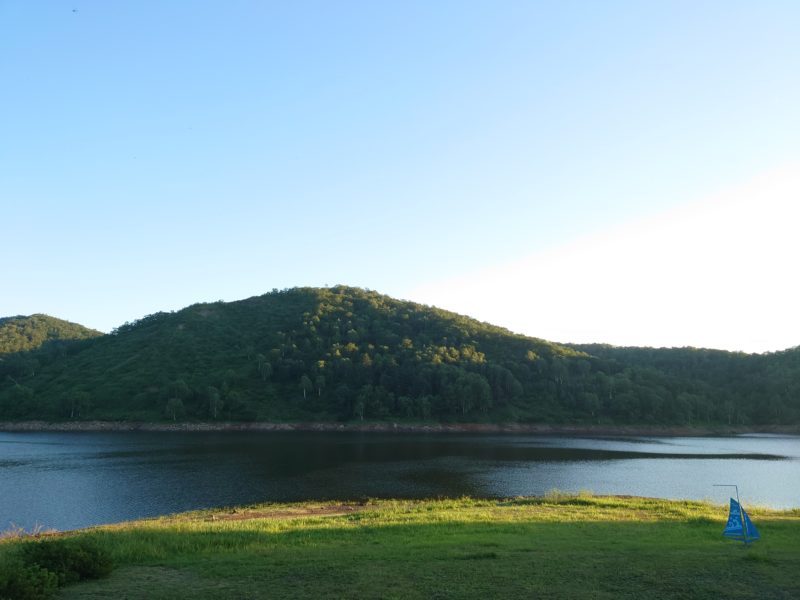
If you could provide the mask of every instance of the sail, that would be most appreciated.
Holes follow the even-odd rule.
[[[737,501],[731,498],[728,522],[723,532],[724,536],[734,539],[748,542],[760,539],[760,534],[752,522],[747,514]],[[744,528],[742,521],[744,521]]]

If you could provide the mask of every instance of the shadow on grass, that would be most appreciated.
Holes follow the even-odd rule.
[[[228,530],[187,531],[133,530],[88,534],[107,547],[120,567],[109,579],[64,588],[61,598],[225,598],[475,598],[498,597],[580,598],[800,598],[800,545],[796,544],[799,524],[778,522],[762,524],[763,544],[745,549],[721,538],[719,523],[696,520],[689,522],[458,522],[446,521],[417,524],[369,525],[342,518],[329,519],[321,528],[299,526],[280,531]]]

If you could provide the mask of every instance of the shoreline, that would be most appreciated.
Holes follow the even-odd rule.
[[[45,535],[36,542],[56,551],[44,556],[67,557],[40,565],[20,548],[31,541],[21,535],[0,544],[0,595],[17,597],[5,582],[15,583],[25,567],[34,566],[58,580],[56,573],[77,571],[73,557],[93,556],[93,563],[111,565],[111,572],[90,571],[63,589],[58,597],[85,598],[156,597],[197,600],[252,597],[309,598],[341,597],[444,598],[588,598],[588,590],[608,590],[607,596],[627,600],[674,597],[677,588],[687,600],[729,597],[731,569],[735,570],[740,598],[797,598],[800,587],[793,567],[800,559],[796,541],[800,525],[800,512],[747,507],[764,536],[764,542],[746,549],[722,536],[727,506],[703,501],[667,501],[651,498],[553,493],[549,496],[487,499],[469,497],[410,500],[388,498],[346,502],[271,503],[205,509]],[[377,568],[365,570],[365,557]]]
[[[233,432],[358,432],[428,434],[433,433],[462,433],[612,436],[616,435],[637,436],[688,437],[697,436],[720,436],[746,434],[800,434],[800,426],[770,426],[754,427],[732,426],[658,426],[636,425],[577,425],[509,423],[427,423],[413,424],[390,422],[355,423],[313,422],[276,423],[270,422],[200,422],[166,423],[126,421],[75,421],[67,422],[22,421],[18,422],[0,422],[0,432]]]

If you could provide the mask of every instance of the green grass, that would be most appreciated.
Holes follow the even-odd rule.
[[[180,599],[229,598],[637,598],[799,598],[800,589],[800,510],[782,512],[755,508],[749,511],[764,539],[748,548],[721,538],[727,508],[699,502],[551,494],[543,498],[523,498],[500,501],[471,499],[414,501],[372,501],[359,505],[327,507],[320,503],[265,505],[228,510],[197,512],[89,530],[70,535],[89,538],[112,556],[116,568],[109,578],[63,587],[58,598]],[[0,546],[0,553],[10,551],[25,540],[11,540]]]

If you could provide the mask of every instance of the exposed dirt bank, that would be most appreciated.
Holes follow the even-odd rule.
[[[26,421],[22,422],[0,422],[0,431],[10,432],[131,431],[170,432],[209,432],[213,431],[230,432],[269,432],[292,431],[345,432],[445,433],[529,433],[547,435],[595,435],[599,436],[620,435],[689,436],[725,435],[751,433],[800,434],[800,426],[769,426],[761,427],[715,426],[702,427],[690,426],[594,425],[562,425],[503,423],[498,424],[478,423],[415,424],[384,422],[374,423],[341,423],[319,422],[278,423],[256,422],[251,423],[229,422],[158,423],[113,421],[79,421],[63,422]]]
[[[335,505],[300,507],[289,510],[259,510],[239,509],[235,508],[231,510],[214,512],[202,520],[206,521],[236,521],[258,519],[286,520],[290,519],[308,517],[339,516],[363,511],[364,507],[351,504],[335,504]]]

